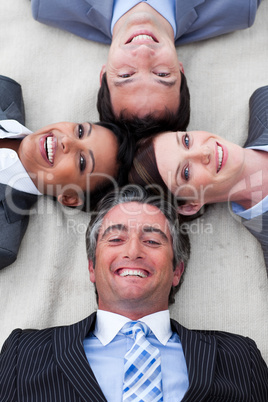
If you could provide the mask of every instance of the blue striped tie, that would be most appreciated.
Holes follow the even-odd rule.
[[[126,354],[124,358],[124,373],[123,396],[123,402],[156,402],[163,401],[162,388],[161,360],[159,350],[155,347],[146,339],[149,329],[145,323],[133,321],[126,324],[120,331],[127,336],[134,337],[134,343],[131,349]]]

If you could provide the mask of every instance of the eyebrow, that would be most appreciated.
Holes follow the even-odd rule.
[[[92,150],[89,150],[89,155],[91,159],[92,163],[92,170],[91,168],[90,174],[93,173],[93,172],[95,168],[95,158]]]
[[[148,226],[144,228],[143,227],[143,232],[146,233],[155,233],[160,234],[160,236],[164,239],[162,240],[168,241],[168,238],[166,234],[161,230],[152,226]]]
[[[177,178],[179,174],[180,167],[180,163],[179,163],[175,173],[175,178],[177,183]],[[179,146],[181,145],[179,137],[176,132],[176,136],[177,142]]]
[[[89,155],[91,159],[92,163],[92,168],[90,172],[90,174],[92,174],[95,168],[95,158],[92,150],[89,150]],[[89,129],[87,133],[87,137],[89,137],[90,133],[91,135],[92,129],[92,123],[88,122],[89,126]]]
[[[102,239],[106,236],[111,232],[115,230],[126,232],[128,231],[127,227],[125,225],[121,224],[116,224],[112,225],[107,228],[106,229],[102,235]]]
[[[123,87],[133,82],[137,81],[137,79],[133,78],[126,78],[126,79],[118,81],[114,81],[113,83],[115,87]],[[168,81],[160,79],[155,79],[155,82],[157,82],[162,85],[168,87],[172,87],[176,84],[177,80],[178,79],[171,80],[173,81]]]
[[[102,239],[104,238],[110,233],[116,230],[119,231],[124,232],[128,232],[128,230],[126,226],[122,224],[115,224],[110,226],[103,232]],[[147,226],[143,228],[143,233],[155,233],[159,234],[162,238],[163,240],[168,241],[168,238],[166,234],[161,230],[152,226]]]

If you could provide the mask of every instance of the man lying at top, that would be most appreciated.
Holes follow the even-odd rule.
[[[251,0],[246,2],[242,0],[164,0],[149,0],[145,1],[135,0],[101,0],[77,0],[73,3],[62,0],[32,0],[32,10],[34,18],[41,22],[64,29],[90,40],[111,44],[107,62],[103,67],[100,74],[101,85],[98,98],[98,108],[101,120],[114,122],[119,121],[124,117],[137,133],[142,126],[141,135],[156,122],[165,130],[185,130],[188,124],[190,115],[190,98],[182,64],[178,59],[175,46],[214,37],[234,30],[247,28],[253,24],[257,10],[261,0]],[[136,117],[143,119],[141,125],[138,121],[138,130]],[[162,130],[157,127],[154,132]]]

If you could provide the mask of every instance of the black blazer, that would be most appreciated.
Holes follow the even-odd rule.
[[[250,109],[249,132],[248,138],[244,146],[245,147],[265,145],[268,145],[268,86],[264,86],[256,90],[250,98]],[[267,273],[268,275],[268,212],[249,220],[243,219],[243,224],[260,242],[263,250]]]
[[[31,207],[37,200],[38,196],[13,189],[6,185],[0,183],[0,269],[1,269],[13,263],[16,259],[19,248],[27,227],[29,218],[28,212]],[[7,77],[0,75],[0,120],[13,119],[18,121],[24,125],[25,121],[24,107],[22,95],[21,86],[15,81]]]
[[[0,120],[11,119],[16,120],[25,126],[25,113],[21,87],[19,83],[8,77],[0,75]]]
[[[40,330],[14,330],[4,344],[0,357],[0,402],[7,402],[90,402],[100,402],[106,400],[88,363],[83,346],[83,341],[87,334],[94,329],[96,312],[85,319],[73,325]],[[189,388],[182,401],[200,402],[205,401],[239,402],[243,401],[268,402],[268,369],[255,343],[251,339],[229,333],[213,331],[193,331],[185,328],[175,321],[171,320],[172,329],[177,332],[181,340],[189,375]]]

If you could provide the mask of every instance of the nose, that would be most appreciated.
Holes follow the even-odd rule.
[[[129,259],[133,261],[137,259],[138,259],[142,258],[143,254],[142,251],[142,247],[138,238],[132,238],[126,243],[124,253],[124,258]]]
[[[75,140],[69,136],[68,135],[64,135],[61,140],[61,142],[63,153],[66,153],[70,152],[71,148],[73,151],[75,147]]]
[[[205,146],[206,147],[201,147],[200,149],[193,151],[190,157],[190,159],[198,161],[205,165],[208,165],[210,161],[211,157],[211,153],[209,147]]]
[[[145,62],[150,60],[153,55],[155,54],[155,50],[147,45],[143,44],[132,49],[132,54],[137,57],[138,57],[141,62]]]

